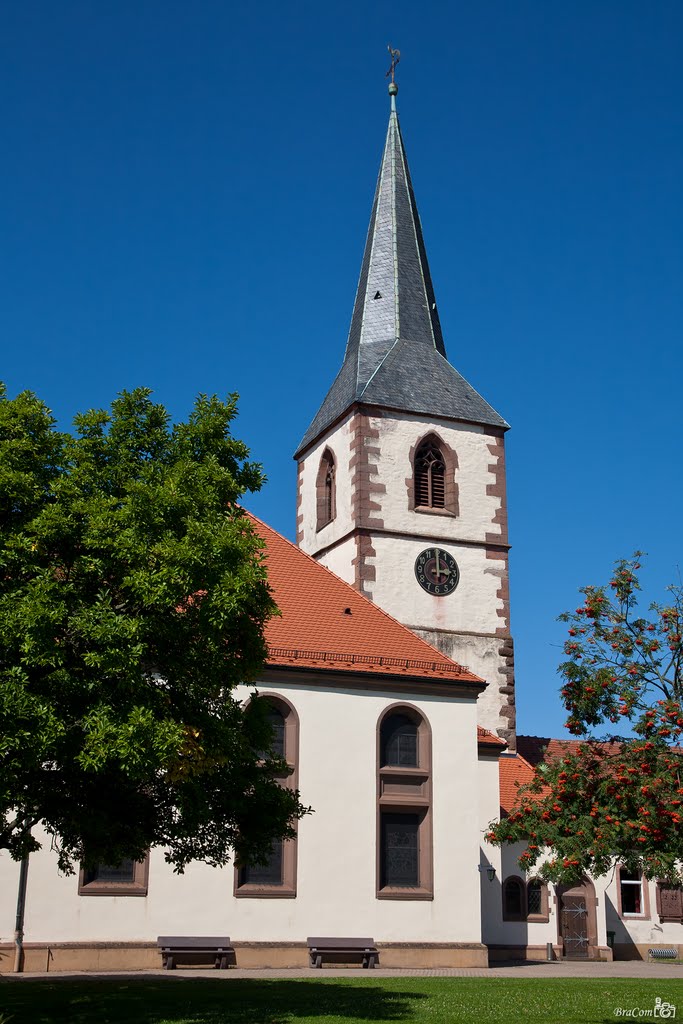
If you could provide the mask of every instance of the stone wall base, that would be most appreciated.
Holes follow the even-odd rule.
[[[161,954],[155,942],[76,942],[72,943],[24,943],[23,973],[61,971],[87,972],[92,971],[116,971],[159,970],[162,966]],[[488,950],[481,943],[377,943],[379,954],[379,967],[395,968],[488,967]],[[311,964],[306,943],[270,942],[235,942],[235,967],[240,968],[306,968]],[[4,942],[0,947],[0,973],[12,973],[14,961],[14,945]],[[360,965],[347,963],[339,966],[355,967]]]
[[[615,943],[614,950],[614,960],[637,960],[648,961],[648,949],[665,948],[669,949],[673,948],[678,950],[678,959],[683,959],[683,944],[660,942],[652,942],[648,943]]]
[[[515,960],[543,962],[547,961],[547,945],[522,945],[490,944],[488,948],[490,963]],[[608,946],[603,947],[592,947],[588,960],[599,961],[611,961],[619,957],[613,956],[613,952]],[[554,960],[563,960],[562,947],[558,945],[553,945]]]

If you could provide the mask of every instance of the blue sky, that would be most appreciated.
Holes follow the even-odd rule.
[[[4,8],[0,69],[0,333],[3,377],[11,394],[28,387],[46,400],[65,427],[79,409],[107,405],[118,390],[146,384],[177,418],[185,417],[197,392],[241,393],[237,431],[265,467],[270,482],[249,507],[290,538],[294,527],[295,467],[290,457],[341,363],[388,113],[386,43],[401,48],[398,104],[450,361],[514,427],[507,439],[513,611],[520,731],[556,735],[564,719],[556,673],[563,635],[555,615],[575,605],[578,586],[604,580],[614,559],[644,548],[648,598],[677,578],[681,556],[681,401],[683,313],[683,4],[606,0],[433,3],[239,3],[112,0],[37,1]]]

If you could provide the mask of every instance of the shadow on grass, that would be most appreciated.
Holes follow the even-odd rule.
[[[306,981],[233,979],[217,980],[180,978],[159,980],[130,978],[125,980],[72,979],[24,981],[0,986],[0,1017],[5,1012],[11,1024],[284,1024],[309,1018],[321,1021],[412,1021],[415,1001],[429,998],[417,992],[390,991],[363,981],[358,986],[325,981],[312,984]]]

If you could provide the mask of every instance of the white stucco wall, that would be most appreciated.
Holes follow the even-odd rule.
[[[372,439],[368,444],[381,450],[376,460],[378,469],[377,480],[386,486],[386,493],[382,498],[382,515],[385,529],[411,534],[428,533],[446,540],[467,540],[483,543],[486,534],[499,532],[492,522],[501,502],[500,498],[487,494],[487,486],[496,480],[489,468],[495,460],[487,448],[495,439],[485,433],[483,427],[458,423],[436,418],[426,418],[406,413],[388,412],[382,416],[369,417],[369,428],[379,431],[379,439]],[[412,478],[411,451],[424,436],[434,431],[456,453],[458,465],[455,475],[459,493],[459,511],[456,517],[410,511],[406,480]]]
[[[301,548],[308,553],[313,554],[347,534],[353,526],[351,515],[351,477],[349,469],[351,438],[351,415],[347,415],[333,430],[329,431],[312,447],[299,464],[298,496],[300,503],[297,514],[304,517],[298,528],[302,533]],[[320,530],[317,529],[317,499],[316,484],[321,458],[326,448],[330,449],[335,459],[336,512],[335,519]],[[345,580],[349,575],[340,573]]]
[[[182,876],[175,876],[157,849],[151,853],[148,897],[77,896],[77,877],[57,875],[55,857],[48,849],[31,856],[26,915],[25,941],[154,940],[158,934],[228,934],[236,941],[302,941],[310,934],[369,934],[379,941],[432,942],[479,942],[481,936],[479,882],[479,805],[476,763],[476,706],[473,700],[419,696],[398,697],[396,693],[347,691],[291,684],[266,689],[284,694],[296,708],[300,723],[299,783],[303,801],[316,810],[300,822],[298,844],[298,889],[296,899],[234,898],[232,868],[217,870],[196,863]],[[376,835],[376,723],[383,709],[400,699],[415,705],[427,718],[432,729],[434,899],[430,901],[377,900],[375,893]],[[16,891],[16,865],[0,857],[0,934],[11,939]]]

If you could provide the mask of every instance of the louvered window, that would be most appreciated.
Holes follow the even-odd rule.
[[[428,440],[419,447],[415,457],[415,507],[445,508],[445,462],[441,450],[433,440]]]

